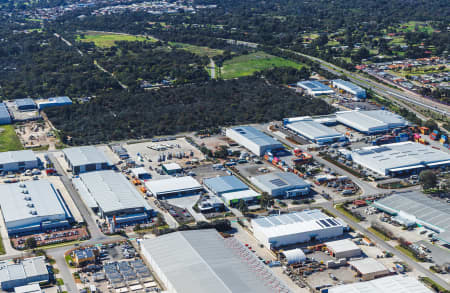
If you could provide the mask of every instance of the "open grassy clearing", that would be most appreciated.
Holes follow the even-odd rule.
[[[5,126],[0,126],[0,152],[11,151],[20,150],[24,149],[14,129],[14,125],[3,125]]]
[[[86,32],[81,35],[77,35],[77,41],[86,42],[94,42],[97,47],[105,48],[114,46],[115,42],[122,41],[147,41],[154,42],[157,40],[150,38],[125,34],[106,33]]]
[[[189,44],[173,42],[169,42],[169,44],[173,47],[183,49],[200,56],[206,56],[210,58],[219,55],[223,54],[224,51],[219,49],[214,49],[207,47],[193,45]]]
[[[430,25],[425,22],[417,21],[409,21],[409,22],[399,25],[398,31],[409,32],[415,32],[413,31],[421,32],[431,33],[430,34],[434,31],[434,28]]]
[[[251,75],[255,72],[267,69],[278,67],[291,67],[299,69],[303,67],[304,65],[285,59],[278,57],[259,51],[254,53],[239,56],[226,61],[221,69],[221,77],[224,79],[230,79],[245,76]]]

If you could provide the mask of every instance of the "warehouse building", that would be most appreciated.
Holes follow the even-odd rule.
[[[300,117],[292,122],[288,122],[284,125],[293,131],[297,134],[304,137],[309,140],[320,145],[330,143],[341,141],[345,141],[346,137],[341,133],[316,121],[307,115],[306,117]]]
[[[268,151],[272,151],[284,149],[283,145],[279,142],[273,138],[262,132],[250,126],[240,126],[226,129],[226,136],[233,140],[237,143],[243,146],[258,156],[262,156]]]
[[[380,146],[376,146],[366,147],[352,152],[351,156],[354,162],[364,167],[384,176],[390,175],[393,176],[414,173],[418,173],[422,170],[428,168],[435,168],[449,166],[450,164],[450,155],[440,150],[422,144],[411,142],[400,142],[398,143],[388,144]]]
[[[131,168],[130,170],[132,175],[136,178],[144,181],[149,180],[151,179],[151,175],[149,171],[148,171],[143,167],[140,167],[136,168]]]
[[[12,123],[12,119],[7,107],[5,104],[6,103],[0,103],[0,125],[9,124],[11,124]]]
[[[175,177],[166,179],[152,180],[145,182],[145,185],[148,191],[156,198],[181,196],[192,195],[198,194],[204,190],[202,186],[191,176],[186,176],[182,177]]]
[[[83,146],[79,147],[67,148],[63,150],[64,157],[73,173],[74,174],[78,174],[91,171],[102,170],[110,169],[113,164],[110,161],[102,151],[97,148],[93,146]]]
[[[362,88],[357,85],[350,82],[339,79],[337,79],[332,81],[332,86],[339,89],[351,94],[357,99],[365,99],[366,97],[366,93],[365,89]]]
[[[362,253],[361,249],[352,241],[348,239],[342,239],[344,240],[340,240],[328,242],[325,243],[327,249],[330,253],[330,255],[338,259],[343,258],[348,258],[357,257],[361,255]]]
[[[348,263],[352,269],[356,271],[361,279],[365,281],[372,280],[376,278],[386,276],[390,274],[390,271],[382,264],[376,260],[372,258],[364,258],[359,260],[349,261]]]
[[[269,249],[280,247],[292,244],[303,243],[312,241],[328,239],[341,236],[346,228],[346,225],[338,219],[333,218],[323,213],[319,210],[304,210],[304,211],[287,214],[263,217],[251,220],[254,236],[259,242]]]
[[[40,284],[35,283],[34,284],[21,286],[17,287],[14,288],[14,292],[17,293],[41,293],[42,291],[39,285]]]
[[[359,282],[337,286],[327,290],[328,293],[394,293],[398,292],[413,293],[430,293],[434,292],[416,279],[412,277],[403,275],[395,275],[393,276],[388,276],[365,282]]]
[[[288,265],[301,263],[307,260],[307,258],[303,251],[301,249],[297,248],[289,250],[283,250],[280,254],[283,259],[284,257],[284,259]]]
[[[204,230],[180,231],[153,238],[140,241],[142,255],[150,265],[168,293],[219,293],[242,292],[248,293],[291,292],[285,284],[272,274],[269,268],[263,264],[260,260],[234,237],[224,238],[215,230],[211,229]]]
[[[38,103],[38,108],[41,110],[52,107],[56,107],[70,105],[72,104],[72,100],[68,97],[66,96],[63,96],[59,97],[52,97],[46,100],[42,101]]]
[[[110,170],[100,170],[81,174],[78,178],[73,179],[74,184],[84,202],[102,217],[108,220],[115,219],[115,223],[118,225],[129,223],[137,223],[147,221],[152,214],[152,209],[144,198],[128,180],[120,173]]]
[[[333,94],[334,92],[331,88],[324,84],[318,81],[311,80],[309,81],[305,81],[297,82],[297,87],[299,87],[303,89],[308,95],[315,96]]]
[[[0,152],[0,171],[4,171],[6,172],[11,171],[15,171],[31,169],[38,168],[39,164],[39,158],[35,155],[33,151],[29,150],[21,150],[23,151],[18,151]]]
[[[386,132],[395,128],[402,128],[408,126],[408,122],[402,117],[398,115],[388,111],[382,110],[371,110],[367,111],[357,110],[350,111],[344,111],[336,113],[337,121],[338,122],[365,134],[371,135],[373,134]]]
[[[203,180],[203,184],[211,191],[217,196],[221,196],[226,203],[231,206],[234,206],[238,204],[240,200],[244,200],[248,204],[256,203],[260,196],[257,192],[251,189],[244,183],[235,176],[231,175],[232,176],[224,176],[209,178]]]
[[[305,195],[309,194],[310,190],[310,184],[298,176],[292,173],[288,172],[274,172],[268,174],[256,176],[251,178],[252,183],[254,184],[263,191],[266,192],[274,197],[285,197],[287,198]]]
[[[18,99],[14,100],[16,106],[19,111],[25,111],[36,110],[37,108],[37,106],[33,99],[29,98],[24,98],[22,99]]]
[[[17,183],[5,184],[0,184],[0,205],[9,235],[21,235],[31,233],[41,232],[56,228],[68,228],[73,221],[72,215],[58,190],[47,180],[35,180]]]
[[[175,163],[168,163],[166,164],[162,164],[162,169],[166,174],[171,175],[179,173],[181,173],[183,169],[182,168],[179,164]]]
[[[410,222],[418,224],[436,232],[434,237],[450,245],[450,205],[445,205],[440,201],[432,199],[417,191],[410,191],[412,192],[397,193],[374,202],[372,205],[381,210],[393,216],[393,219],[401,223],[404,222]]]
[[[45,263],[45,256],[38,256],[40,257],[27,258],[18,263],[13,263],[9,261],[4,261],[0,262],[0,279],[1,289],[5,291],[13,291],[15,287],[23,286],[27,285],[31,283],[36,283],[49,281],[50,277],[47,267]]]

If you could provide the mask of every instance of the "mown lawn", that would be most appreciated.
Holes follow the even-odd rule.
[[[77,35],[77,41],[86,42],[94,42],[97,47],[105,48],[114,46],[116,41],[148,41],[152,42],[156,41],[155,39],[138,36],[124,34],[104,33],[86,32],[81,35]]]
[[[267,69],[278,67],[293,67],[299,69],[303,67],[304,65],[285,59],[278,57],[262,52],[257,52],[249,54],[238,56],[229,60],[225,61],[221,70],[221,77],[224,79],[230,79],[245,76],[251,75],[255,72]]]
[[[169,44],[173,47],[183,49],[200,56],[206,56],[210,58],[219,55],[223,54],[224,51],[219,49],[213,49],[208,47],[192,45],[190,44],[173,42],[169,42]]]
[[[24,149],[14,129],[14,125],[2,125],[4,126],[0,126],[0,152],[19,150],[20,150]]]

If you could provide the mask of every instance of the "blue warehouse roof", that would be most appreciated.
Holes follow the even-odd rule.
[[[0,120],[5,122],[6,124],[9,120],[9,124],[11,121],[11,117],[9,112],[5,104],[4,103],[0,103]]]
[[[222,193],[246,190],[248,189],[248,186],[236,177],[234,176],[220,176],[222,177],[217,177],[205,179],[203,181],[204,184],[215,193]]]
[[[297,85],[302,87],[310,89],[312,91],[330,91],[331,89],[331,88],[317,81],[301,81],[303,82],[298,82]]]
[[[36,107],[36,104],[33,99],[29,98],[26,98],[22,99],[17,99],[15,100],[15,104],[20,108],[25,107],[29,108],[34,107]]]

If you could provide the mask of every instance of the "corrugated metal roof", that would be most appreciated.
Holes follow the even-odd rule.
[[[329,139],[343,137],[343,134],[337,131],[332,128],[326,126],[311,119],[307,119],[287,124],[286,126],[296,132],[312,140],[322,139],[329,138]]]
[[[275,172],[267,174],[253,177],[254,180],[258,182],[261,186],[265,186],[268,189],[273,190],[281,188],[291,189],[298,188],[305,188],[311,185],[298,176],[292,173],[288,172]]]
[[[101,164],[105,163],[109,165],[113,165],[110,161],[102,151],[97,148],[93,146],[84,146],[80,147],[76,147],[63,149],[64,153],[69,160],[73,166],[79,166],[91,164]]]
[[[388,270],[385,266],[376,260],[372,258],[365,258],[361,259],[352,261],[349,261],[348,264],[353,267],[359,272],[362,274],[369,274],[373,273],[382,272]]]
[[[430,293],[434,292],[426,287],[416,279],[412,277],[401,275],[396,275],[380,278],[365,282],[358,282],[339,286],[328,289],[328,293],[389,293],[393,292],[398,293]]]
[[[365,111],[356,110],[352,111],[336,112],[337,121],[348,126],[363,132],[367,132],[376,131],[386,130],[398,127],[403,127],[408,125],[408,123],[405,119],[398,115],[388,111],[382,110],[373,110]]]
[[[195,190],[203,189],[202,187],[193,177],[189,176],[185,176],[183,177],[174,177],[166,179],[156,180],[150,180],[145,182],[146,186],[151,193],[155,195],[171,193],[176,193],[184,191]]]
[[[0,119],[11,119],[10,113],[9,112],[5,104],[6,103],[0,103]]]
[[[32,150],[22,150],[20,151],[19,151],[0,152],[0,164],[6,164],[20,162],[33,161],[37,161],[37,157]]]
[[[36,276],[48,274],[48,271],[45,263],[44,256],[39,256],[41,257],[36,257],[24,259],[21,263],[15,264],[11,263],[7,261],[0,262],[0,282],[15,280],[19,280]]]
[[[282,144],[273,138],[251,126],[241,126],[232,128],[231,129],[236,132],[250,140],[260,146],[267,146],[278,145],[282,148]]]
[[[9,223],[18,220],[35,218],[37,223],[45,220],[51,216],[53,217],[57,216],[61,219],[66,219],[68,216],[67,208],[58,198],[56,191],[53,186],[48,180],[42,179],[42,180],[19,182],[21,183],[1,184],[0,187],[0,204],[5,221],[9,229],[14,223]],[[30,213],[30,211],[36,211],[35,215]],[[27,193],[22,193],[26,190]]]
[[[333,90],[331,88],[324,84],[318,81],[312,80],[308,81],[305,81],[299,82],[298,81],[297,86],[310,90],[314,92],[319,92],[326,91],[333,92]]]
[[[359,86],[353,83],[339,79],[334,80],[332,82],[336,84],[341,85],[350,89],[354,91],[355,92],[365,92],[365,90]]]
[[[221,193],[238,191],[245,190],[249,189],[248,186],[236,177],[232,175],[228,176],[223,176],[204,179],[203,182],[206,186],[214,192],[219,194]]]
[[[123,210],[130,209],[144,208],[146,210],[150,211],[151,209],[149,205],[142,196],[130,182],[120,173],[110,170],[103,170],[101,171],[88,172],[80,175],[80,177],[89,193],[104,213],[110,213],[119,212]]]
[[[14,101],[18,108],[19,107],[36,107],[36,104],[33,99],[29,98],[25,98],[21,99],[18,99],[14,100]]]
[[[241,248],[246,251],[245,247],[233,238],[225,239],[215,230],[200,230],[176,232],[151,239],[143,240],[141,244],[143,248],[157,264],[164,275],[173,286],[176,292],[183,293],[242,293],[260,293],[279,292],[265,283],[269,276],[265,274],[258,274],[257,270],[252,270],[249,259],[242,258],[239,253]],[[251,252],[248,257],[255,257],[255,263],[261,263]],[[281,292],[290,292],[287,289]],[[264,264],[261,269],[265,269]]]
[[[359,250],[361,250],[354,242],[348,239],[342,239],[344,240],[340,240],[328,242],[325,243],[327,247],[328,248],[334,252],[337,253],[348,251]]]

